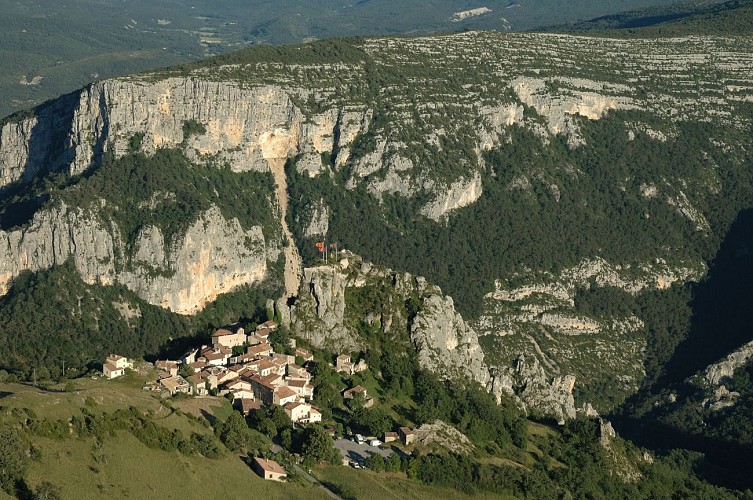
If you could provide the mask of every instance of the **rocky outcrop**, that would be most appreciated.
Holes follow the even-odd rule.
[[[744,345],[735,351],[731,353],[724,359],[707,367],[703,374],[703,378],[708,387],[713,387],[718,386],[723,383],[727,379],[732,377],[737,369],[743,366],[753,358],[753,341]]]
[[[485,385],[489,382],[489,372],[484,362],[484,354],[478,342],[478,337],[455,309],[452,298],[441,293],[439,288],[426,282],[423,278],[393,271],[364,261],[350,252],[344,252],[340,262],[305,269],[300,292],[291,305],[278,302],[276,306],[283,317],[288,317],[292,331],[317,347],[325,347],[335,352],[354,351],[362,348],[363,340],[352,325],[366,323],[381,329],[383,334],[405,339],[417,350],[419,363],[422,367],[448,378],[469,377]],[[368,303],[346,305],[346,296],[358,289],[379,290]],[[415,316],[410,318],[405,303],[411,300],[416,304]]]
[[[312,206],[306,207],[309,209],[303,214],[299,214],[299,218],[304,218],[305,220],[302,224],[304,228],[303,233],[306,238],[326,235],[329,228],[329,209],[322,198],[318,203],[314,203]]]
[[[515,277],[532,283],[513,288],[505,287],[502,282],[497,282],[496,290],[488,296],[496,300],[516,302],[541,293],[561,300],[572,300],[577,287],[590,286],[591,281],[597,287],[608,286],[618,288],[632,294],[638,293],[644,290],[669,288],[673,283],[683,283],[690,280],[698,280],[705,272],[705,265],[701,261],[669,264],[665,259],[658,258],[653,262],[649,262],[638,265],[628,265],[612,264],[601,258],[584,259],[575,266],[564,269],[557,275],[549,273],[532,273]]]
[[[627,395],[637,390],[644,375],[645,337],[639,334],[645,324],[633,313],[622,316],[593,316],[576,307],[577,290],[605,287],[616,288],[632,295],[647,290],[663,290],[674,284],[699,279],[705,271],[704,263],[680,262],[671,264],[661,258],[644,264],[620,265],[597,258],[583,260],[577,265],[562,270],[556,274],[526,271],[497,282],[495,290],[486,296],[482,315],[472,325],[479,335],[496,337],[492,343],[495,362],[491,365],[501,376],[495,383],[506,387],[517,394],[522,404],[528,408],[550,408],[561,405],[562,392],[551,382],[560,377],[571,375],[577,378],[582,394],[608,381],[613,391]],[[526,361],[521,366],[530,366],[537,359],[535,371],[540,371],[542,375],[535,391],[515,390],[515,367],[519,365],[521,353]],[[590,402],[600,411],[609,410],[604,401],[588,399],[578,403]],[[554,406],[549,401],[560,401]],[[557,411],[562,416],[567,412]]]
[[[701,406],[705,409],[715,412],[734,406],[740,396],[740,393],[735,391],[729,391],[723,384],[722,386],[716,387],[711,394],[702,401]]]
[[[326,348],[334,352],[351,351],[359,350],[360,342],[357,336],[345,326],[345,297],[348,276],[344,273],[339,265],[311,267],[304,269],[303,280],[299,294],[291,308],[281,304],[277,306],[284,310],[288,310],[283,314],[289,317],[292,331],[318,348]]]
[[[700,389],[705,395],[701,403],[701,407],[712,412],[717,412],[733,406],[737,403],[740,393],[728,389],[725,385],[734,375],[737,370],[746,366],[753,358],[753,341],[747,343],[718,362],[708,366],[702,373],[700,378],[691,377],[690,382],[701,380]]]
[[[470,376],[483,385],[489,382],[489,372],[484,363],[484,355],[478,342],[478,335],[467,324],[455,309],[452,297],[433,294],[427,297],[422,302],[420,311],[416,315],[410,329],[411,341],[418,351],[420,365],[433,371],[457,377]]]
[[[37,271],[72,260],[86,283],[122,284],[149,302],[184,314],[196,312],[221,293],[233,290],[239,285],[259,282],[267,276],[267,244],[259,226],[245,231],[236,219],[225,220],[217,207],[205,212],[168,248],[159,229],[152,226],[141,229],[131,258],[116,226],[106,227],[96,214],[63,205],[56,209],[38,213],[28,227],[10,232],[0,231],[0,292],[5,293],[13,278],[25,270]]]
[[[462,179],[454,183],[434,200],[421,208],[421,213],[427,217],[436,221],[446,217],[450,212],[474,203],[482,195],[482,184],[480,174],[477,172],[473,178],[467,181]]]
[[[572,146],[578,146],[585,143],[579,133],[578,124],[574,117],[579,116],[592,120],[599,120],[608,110],[619,109],[632,109],[636,107],[632,99],[618,95],[630,89],[623,85],[606,85],[602,82],[579,79],[575,82],[565,79],[558,79],[558,84],[570,84],[574,90],[555,94],[550,91],[550,82],[544,79],[527,77],[519,77],[512,81],[511,85],[521,102],[533,108],[546,120],[549,131],[553,134],[565,134],[568,138],[568,143]],[[588,88],[588,91],[574,89]]]
[[[415,438],[416,442],[430,449],[438,448],[460,454],[471,454],[475,448],[469,438],[454,427],[441,420],[436,420],[432,423],[425,423],[415,430]]]
[[[536,357],[520,355],[511,367],[494,367],[491,389],[498,399],[504,396],[511,396],[530,412],[541,415],[554,417],[562,424],[565,420],[575,418],[576,412],[573,391],[576,380],[573,375],[556,376],[552,377],[546,373]]]
[[[618,436],[610,421],[597,417],[599,425],[599,441],[602,448],[606,451],[607,455],[612,460],[612,467],[610,473],[615,475],[620,478],[623,482],[629,483],[636,482],[642,479],[643,475],[635,464],[635,457],[631,458],[628,454],[627,449],[623,446],[615,446],[614,444]],[[644,454],[639,460],[652,461],[650,454]]]

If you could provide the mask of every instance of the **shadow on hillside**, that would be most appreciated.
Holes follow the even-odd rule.
[[[69,135],[73,129],[73,122],[76,109],[80,99],[80,91],[76,91],[38,105],[32,112],[23,112],[18,115],[27,118],[35,115],[36,119],[29,132],[27,155],[21,169],[20,178],[7,186],[0,187],[0,229],[6,231],[27,225],[40,208],[50,200],[49,191],[54,187],[60,189],[69,186],[90,175],[101,165],[105,154],[105,142],[109,129],[109,122],[104,96],[100,97],[99,110],[103,121],[100,132],[93,147],[93,155],[91,163],[85,171],[71,177],[67,176],[64,180],[54,178],[54,172],[67,172],[75,154],[75,143],[71,143]]]
[[[722,243],[716,257],[710,267],[707,279],[695,287],[692,302],[693,317],[688,337],[679,345],[665,368],[665,375],[657,382],[659,387],[680,382],[737,349],[753,338],[753,209],[748,209],[739,213]]]
[[[679,449],[691,450],[705,454],[703,458],[694,467],[694,472],[700,477],[714,484],[740,490],[753,489],[753,476],[749,473],[753,465],[753,448],[706,436],[689,434],[664,423],[651,419],[624,417],[610,417],[615,427],[622,436],[628,438],[637,445],[661,453],[662,450]]]
[[[355,500],[358,498],[356,494],[346,489],[342,485],[338,485],[332,482],[324,480],[320,480],[320,482],[324,487],[332,492],[344,500]]]
[[[216,416],[210,412],[204,409],[201,409],[200,411],[203,417],[207,419],[207,422],[208,420],[213,427],[217,421],[218,420]]]
[[[680,343],[665,367],[664,373],[649,391],[656,395],[670,387],[678,396],[679,401],[687,401],[698,388],[686,382],[687,378],[701,371],[753,339],[753,208],[740,212],[724,239],[704,281],[694,287],[691,305],[692,315],[690,330],[685,340]],[[650,393],[640,393],[629,399],[623,407],[626,411],[609,416],[619,433],[640,446],[655,450],[666,450],[676,448],[698,451],[705,455],[704,459],[696,468],[696,473],[710,482],[733,488],[753,488],[753,476],[749,473],[753,464],[753,447],[701,434],[693,434],[658,420],[658,416],[652,411],[641,417],[631,415],[633,409],[638,408],[652,397]],[[683,418],[679,413],[676,418]]]

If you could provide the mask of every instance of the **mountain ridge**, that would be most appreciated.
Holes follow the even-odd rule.
[[[649,276],[641,295],[699,279],[723,234],[750,194],[749,154],[744,146],[752,121],[751,37],[701,37],[631,40],[566,35],[473,32],[430,37],[333,40],[292,47],[253,49],[191,65],[101,82],[28,114],[5,119],[0,136],[1,177],[8,194],[0,213],[31,212],[1,233],[8,251],[2,274],[7,284],[24,269],[38,270],[64,261],[68,253],[36,243],[23,252],[16,251],[44,214],[54,214],[62,200],[86,216],[87,224],[44,223],[44,234],[72,235],[76,266],[90,282],[103,276],[177,312],[195,312],[222,291],[271,277],[279,281],[283,245],[296,245],[307,267],[318,259],[313,243],[326,235],[372,262],[429,279],[441,286],[480,337],[496,368],[516,381],[519,355],[532,356],[548,380],[576,380],[561,385],[601,410],[611,408],[638,388],[644,375],[645,320],[631,313],[612,321],[583,314],[575,300],[578,287],[626,289]],[[562,296],[537,291],[513,310],[487,294],[546,281],[562,281],[561,271],[585,262],[623,273],[618,280],[588,273]],[[283,238],[279,201],[269,182],[270,162],[284,162],[290,202],[285,220],[294,238]],[[229,238],[187,237],[186,228],[211,211]],[[257,232],[256,273],[227,250],[251,245],[238,229]],[[114,202],[100,201],[102,187],[113,190],[124,180],[132,179],[134,194]],[[176,261],[181,241],[206,242],[207,253]],[[104,239],[115,242],[102,254],[84,229],[99,226]],[[201,189],[195,192],[179,183],[157,187],[179,171]],[[240,179],[252,186],[245,194]]]

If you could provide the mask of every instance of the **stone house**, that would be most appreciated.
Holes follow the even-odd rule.
[[[226,329],[217,329],[212,335],[212,345],[216,348],[222,347],[231,348],[238,346],[242,346],[246,341],[246,337],[245,332],[241,329],[234,333]]]
[[[269,460],[259,457],[255,457],[252,463],[252,469],[261,477],[266,480],[270,480],[281,481],[286,475],[285,471],[275,460]]]
[[[114,354],[110,354],[103,364],[103,376],[109,379],[113,379],[124,375],[126,368],[133,369],[133,362],[122,356]]]
[[[192,394],[192,387],[182,376],[177,375],[175,376],[168,377],[160,380],[160,384],[164,389],[168,391],[171,396],[172,396],[178,393]]]
[[[415,441],[415,432],[407,427],[400,427],[398,430],[398,434],[400,438],[403,445],[409,445]]]
[[[293,423],[310,423],[321,422],[321,413],[310,404],[299,402],[291,402],[284,405],[283,408],[285,412],[290,418]]]
[[[295,402],[299,400],[298,394],[289,387],[281,386],[274,387],[272,403],[282,406],[290,402]]]

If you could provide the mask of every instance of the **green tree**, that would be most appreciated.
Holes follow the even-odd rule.
[[[44,481],[39,484],[33,493],[33,500],[60,500],[63,498],[59,487],[52,483],[48,481]]]
[[[16,481],[23,479],[28,466],[28,458],[26,452],[26,447],[21,438],[16,430],[8,426],[0,427],[0,488],[12,494]]]
[[[304,433],[302,445],[302,453],[305,459],[311,460],[316,463],[329,463],[336,464],[340,463],[339,453],[335,447],[332,439],[322,427],[318,425],[314,425],[306,429]]]
[[[277,429],[278,433],[284,429],[293,427],[292,420],[291,422],[290,418],[281,406],[273,404],[268,408],[267,413],[268,418],[273,422]]]
[[[369,433],[376,436],[382,436],[384,433],[389,431],[393,426],[392,420],[386,411],[382,408],[376,408],[365,411],[360,423],[362,425],[367,428]]]
[[[293,443],[293,438],[291,428],[284,428],[280,433],[280,440],[281,444],[286,450],[290,450]]]
[[[320,362],[315,367],[313,371],[314,401],[319,409],[323,412],[323,416],[327,416],[327,413],[331,414],[332,409],[341,407],[343,403],[341,391],[344,387],[337,373],[326,363]]]
[[[238,451],[247,447],[251,437],[249,429],[245,419],[239,412],[233,411],[227,419],[223,422],[218,423],[215,432],[225,446],[234,451]]]
[[[294,352],[290,344],[290,333],[287,327],[283,325],[279,325],[269,336],[269,341],[275,352],[287,354],[293,354]]]
[[[397,453],[391,453],[385,461],[385,470],[391,472],[400,472],[402,465],[402,461]]]
[[[379,453],[375,453],[366,458],[365,464],[368,468],[377,472],[381,472],[386,469],[385,460]]]
[[[363,394],[364,393],[359,392],[355,394],[354,393],[353,397],[346,401],[346,405],[351,412],[355,415],[363,410],[366,403],[366,399]]]

